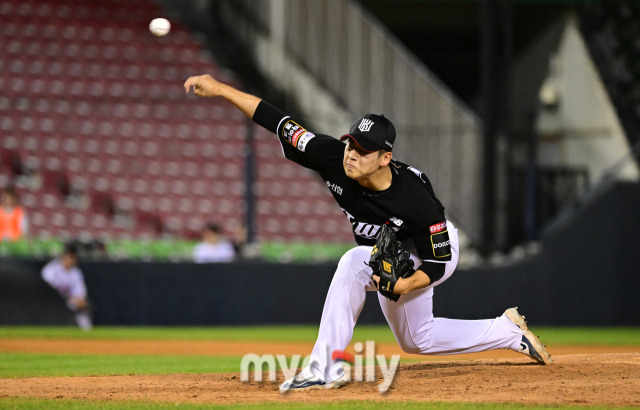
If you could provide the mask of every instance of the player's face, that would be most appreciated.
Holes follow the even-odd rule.
[[[346,175],[350,178],[356,180],[362,180],[370,177],[384,165],[385,159],[384,155],[381,156],[377,151],[369,153],[358,149],[350,139],[346,145],[343,160],[343,165]]]
[[[1,201],[0,202],[3,207],[8,208],[12,208],[16,205],[17,201],[15,196],[12,194],[7,193],[3,193],[1,197]]]
[[[214,243],[218,242],[218,235],[216,232],[209,230],[205,230],[203,234],[203,241],[210,243]]]
[[[61,257],[61,261],[65,269],[69,269],[76,265],[77,261],[77,260],[76,256],[69,254],[63,254]]]

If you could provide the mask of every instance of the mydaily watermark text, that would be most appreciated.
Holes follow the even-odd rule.
[[[341,365],[348,382],[375,382],[378,368],[382,377],[382,381],[378,386],[379,393],[386,393],[391,386],[396,375],[401,355],[394,355],[388,360],[383,354],[375,354],[375,341],[367,341],[364,345],[360,341],[354,344],[354,355],[338,350],[331,352],[327,349],[327,354],[331,354],[331,360],[323,361],[333,366],[338,361]],[[273,355],[269,354],[259,355],[251,353],[244,356],[241,362],[240,378],[242,382],[249,382],[253,372],[253,381],[258,382],[263,382],[263,376],[266,370],[268,382],[275,382],[277,378],[277,369],[279,368],[283,375],[284,380],[288,380],[296,376],[299,369],[309,365],[310,356],[292,355],[290,361],[285,354]]]

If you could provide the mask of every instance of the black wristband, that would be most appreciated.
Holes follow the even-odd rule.
[[[278,131],[277,128],[280,122],[280,121],[287,115],[274,106],[264,100],[261,100],[256,109],[253,116],[252,120],[259,125],[272,132],[277,134]]]

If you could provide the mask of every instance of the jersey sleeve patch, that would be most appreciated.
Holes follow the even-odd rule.
[[[447,226],[446,221],[442,222],[437,224],[431,225],[429,229],[431,234],[433,235],[433,234],[441,232],[445,230],[446,230]]]
[[[297,147],[300,151],[304,152],[309,141],[315,137],[316,136],[312,133],[307,131],[303,134],[302,134],[298,140]]]
[[[292,120],[288,120],[283,127],[281,136],[286,142],[304,152],[308,143],[315,135],[309,132],[301,126]]]
[[[443,258],[451,256],[451,251],[450,240],[447,229],[443,231],[431,234],[431,242],[434,258]]]

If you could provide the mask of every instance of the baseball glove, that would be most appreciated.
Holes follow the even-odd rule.
[[[383,225],[380,231],[375,245],[372,251],[368,266],[372,268],[372,275],[379,276],[378,288],[380,293],[396,303],[401,295],[393,294],[394,288],[399,278],[406,278],[411,276],[415,271],[413,262],[410,258],[409,252],[402,248],[401,243],[396,240],[395,231],[388,225]]]

